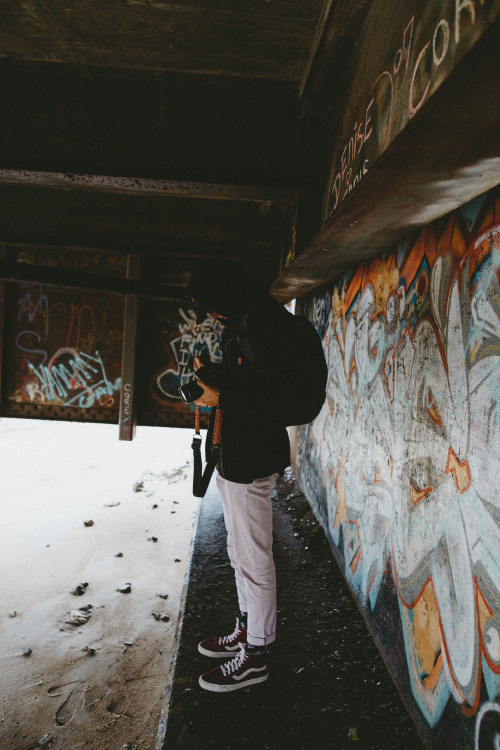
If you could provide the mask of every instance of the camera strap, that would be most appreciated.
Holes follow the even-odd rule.
[[[204,471],[203,468],[201,450],[202,438],[200,432],[200,419],[201,407],[197,406],[195,417],[195,432],[192,443],[193,457],[193,496],[203,498],[206,492],[215,468],[219,460],[220,454],[220,434],[222,418],[222,410],[217,407],[215,417],[212,439],[212,446]]]

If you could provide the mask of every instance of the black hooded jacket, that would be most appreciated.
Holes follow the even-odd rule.
[[[219,404],[222,414],[219,472],[225,479],[238,483],[248,483],[276,472],[281,474],[290,463],[290,445],[282,411],[288,399],[296,397],[289,384],[285,365],[293,342],[292,316],[286,309],[248,279],[240,268],[229,262],[214,261],[206,264],[193,273],[188,290],[189,296],[194,300],[201,317],[208,309],[225,316],[222,339],[223,363],[202,368],[197,374],[200,380],[220,390]],[[206,445],[210,451],[215,413],[213,408]]]

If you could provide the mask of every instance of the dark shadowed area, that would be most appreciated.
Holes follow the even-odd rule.
[[[162,749],[181,748],[196,750],[207,747],[229,750],[244,748],[314,750],[359,748],[369,750],[421,750],[423,745],[397,693],[361,616],[338,569],[322,530],[290,472],[278,485],[274,498],[274,551],[278,580],[278,639],[271,649],[271,676],[267,683],[226,695],[205,693],[198,685],[198,676],[220,662],[202,657],[197,650],[198,641],[208,636],[232,632],[237,603],[234,592],[233,575],[225,550],[225,532],[219,498],[215,492],[202,500],[194,548],[165,740]]]

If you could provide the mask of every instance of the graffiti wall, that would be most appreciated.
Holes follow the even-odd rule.
[[[111,422],[117,421],[121,386],[121,364],[124,299],[103,293],[72,290],[32,283],[7,283],[3,302],[4,340],[2,355],[2,415],[71,419]],[[125,273],[126,257],[83,250],[72,254],[51,248],[34,248],[22,250],[12,248],[7,251],[11,261],[37,266],[57,267],[118,277]]]
[[[500,745],[500,494],[500,189],[482,196],[347,273],[332,286],[304,300],[302,306],[322,336],[329,367],[327,402],[313,425],[298,428],[298,476],[303,489],[327,531],[335,556],[365,615],[370,628],[421,729],[433,748],[476,748],[496,750]]]
[[[123,300],[98,294],[74,292],[69,295],[67,291],[53,287],[49,288],[33,284],[11,284],[7,290],[7,306],[10,316],[6,321],[7,347],[9,354],[5,359],[3,370],[3,414],[10,416],[34,416],[40,408],[62,418],[65,410],[68,418],[84,412],[100,421],[117,421],[120,386],[121,354],[123,323]]]
[[[172,424],[194,426],[195,405],[185,405],[177,390],[194,378],[195,374],[193,365],[195,357],[206,357],[213,361],[221,360],[220,339],[222,328],[218,322],[209,317],[198,324],[194,310],[189,308],[185,303],[150,301],[145,305],[143,325],[150,331],[147,342],[140,355],[142,370],[147,375],[142,384],[142,420],[149,424],[162,424],[162,415]],[[210,410],[203,408],[202,411],[207,418]]]
[[[220,357],[220,324],[209,317],[200,323],[184,300],[139,300],[139,310],[131,337],[133,342],[132,369],[135,373],[133,390],[126,377],[122,394],[122,379],[125,315],[125,297],[99,291],[87,291],[29,283],[7,282],[0,289],[0,310],[3,315],[0,416],[63,419],[118,423],[120,399],[126,404],[135,400],[138,425],[193,426],[195,406],[184,404],[177,389],[194,377],[193,361],[196,356],[207,356],[216,362]],[[124,254],[83,251],[65,253],[49,248],[38,248],[28,252],[9,249],[10,261],[99,273],[100,277],[112,276],[125,278],[127,259]],[[207,421],[209,409],[205,409],[202,423]]]

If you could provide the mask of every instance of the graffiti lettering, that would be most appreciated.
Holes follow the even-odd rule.
[[[123,387],[123,410],[124,418],[130,417],[131,411],[131,383],[125,383]]]
[[[103,362],[98,352],[93,356],[69,348],[65,348],[60,350],[52,357],[47,366],[36,367],[30,363],[29,368],[33,380],[30,384],[29,389],[30,393],[41,395],[44,401],[69,406],[75,405],[81,408],[87,408],[97,405],[103,397],[106,405],[110,405],[109,399],[120,387],[121,379],[117,378],[113,383],[108,380]]]
[[[68,347],[73,344],[77,349],[83,348],[88,350],[92,350],[95,344],[95,338],[94,333],[95,325],[93,312],[89,305],[84,305],[80,308],[71,303],[71,308],[66,345]],[[105,327],[105,319],[102,326]]]
[[[401,49],[396,53],[394,65],[394,74],[398,74],[400,63],[404,55],[406,61],[405,70],[408,70],[410,58],[414,26],[414,15],[405,30],[403,36],[403,44]],[[397,62],[398,58],[398,54],[400,54],[399,63]]]
[[[114,406],[114,395],[120,386],[120,378],[110,380],[100,354],[94,347],[95,340],[94,331],[95,323],[94,314],[89,304],[80,305],[58,301],[49,304],[49,299],[42,286],[20,284],[21,296],[18,303],[17,320],[21,329],[15,336],[16,349],[24,355],[20,363],[22,368],[22,384],[10,398],[15,401],[86,408],[97,406],[109,408]],[[52,325],[54,332],[52,336],[50,314],[63,323],[63,336],[60,335],[61,324]],[[53,337],[59,342],[67,340],[66,346],[56,345]],[[69,344],[71,340],[77,341],[76,347]],[[101,321],[105,324],[106,310]],[[65,311],[70,307],[69,317]],[[26,287],[33,287],[26,291]]]
[[[49,331],[49,308],[47,296],[44,294],[42,285],[39,288],[39,297],[34,305],[31,298],[31,293],[27,292],[23,299],[19,303],[19,310],[18,319],[19,321],[26,317],[30,323],[34,322],[37,317],[41,316],[44,322],[45,336],[47,336]],[[20,288],[24,288],[28,285],[22,284]]]
[[[437,25],[435,29],[432,44],[434,66],[439,67],[443,61],[447,53],[449,45],[450,35],[450,28],[448,22],[443,18]],[[438,54],[437,40],[440,35],[442,36],[441,49],[441,53]]]
[[[442,63],[448,53],[451,34],[449,22],[445,19],[441,19],[437,24],[434,31],[432,39],[432,62],[437,69]],[[427,42],[421,50],[417,58],[412,75],[409,94],[409,115],[411,119],[419,110],[427,97],[431,84],[431,77],[429,76],[426,84],[419,101],[415,106],[414,101],[414,88],[415,80],[419,72],[422,60],[431,42]],[[461,39],[461,20],[463,12],[466,11],[470,19],[469,30],[476,22],[476,12],[474,0],[455,0],[454,44],[458,44]],[[438,41],[441,36],[441,49],[439,53],[438,49]],[[484,0],[480,0],[480,4],[484,5]]]
[[[37,344],[41,344],[41,336],[35,331],[23,331],[16,336],[16,346],[21,352],[32,355],[39,355],[41,358],[41,364],[43,365],[47,359],[47,352],[42,349],[36,349],[31,346],[31,339],[34,338]]]
[[[420,99],[416,105],[414,103],[414,89],[415,79],[420,67],[420,63],[430,43],[428,41],[422,49],[418,56],[413,72],[410,85],[409,104],[409,114],[411,118],[417,113],[422,106],[427,96],[430,85],[430,80],[428,80]]]
[[[468,12],[471,25],[475,23],[476,17],[474,0],[455,0],[455,43],[458,44],[461,36],[460,32],[461,28],[461,19],[463,10]]]
[[[44,291],[42,285],[38,289],[38,300],[32,301],[32,294],[29,290],[18,303],[18,321],[27,320],[33,327],[21,332],[16,336],[16,345],[19,350],[26,354],[40,356],[42,366],[46,361],[48,356],[46,350],[41,348],[34,348],[33,343],[33,338],[36,347],[46,340],[49,333],[49,306],[48,299]],[[23,289],[32,285],[21,284],[19,288]],[[41,334],[35,328],[40,328],[39,321],[41,324]]]
[[[362,118],[359,124],[356,122],[353,128],[354,134],[343,148],[341,159],[341,169],[333,172],[330,191],[330,203],[329,212],[333,211],[338,205],[342,189],[344,198],[348,195],[368,170],[368,159],[364,159],[362,169],[355,170],[357,179],[351,183],[352,171],[348,172],[347,168],[358,156],[362,147],[371,137],[373,130],[372,115],[371,110],[375,102],[373,95],[366,107]],[[406,62],[405,67],[405,74],[409,64],[412,46],[414,22],[414,17],[412,17],[403,34],[402,46],[397,50],[392,67],[394,75],[399,72],[403,58]],[[390,96],[389,103],[389,120],[386,129],[386,147],[388,144],[392,127],[392,115],[394,96],[394,89],[393,76],[387,69],[377,77],[371,87],[372,93],[379,81],[385,80],[389,85]]]
[[[181,400],[177,389],[194,378],[194,371],[193,367],[194,359],[205,352],[210,356],[211,361],[216,361],[221,358],[220,345],[220,336],[221,328],[219,322],[208,316],[201,324],[197,323],[194,311],[185,312],[179,308],[180,321],[179,326],[179,336],[170,341],[170,347],[174,355],[176,367],[167,369],[158,375],[156,382],[159,389],[163,396],[170,400]]]
[[[384,70],[366,87],[367,97],[356,108],[356,121],[352,127],[346,121],[346,128],[332,168],[326,199],[326,218],[337,208],[339,204],[356,187],[352,178],[355,174],[358,183],[367,170],[368,160],[372,163],[379,154],[389,146],[396,133],[401,131],[409,119],[413,118],[422,107],[440,80],[435,74],[447,57],[454,59],[456,55],[455,47],[464,40],[479,23],[478,0],[455,0],[451,19],[443,18],[438,20],[431,35],[423,40],[422,46],[415,44],[418,28],[418,20],[414,15],[406,26],[394,57],[388,60]],[[362,170],[355,162],[362,158],[364,166]],[[479,0],[479,8],[485,4],[486,0]],[[405,105],[395,108],[396,101]],[[398,117],[396,129],[393,123]]]

